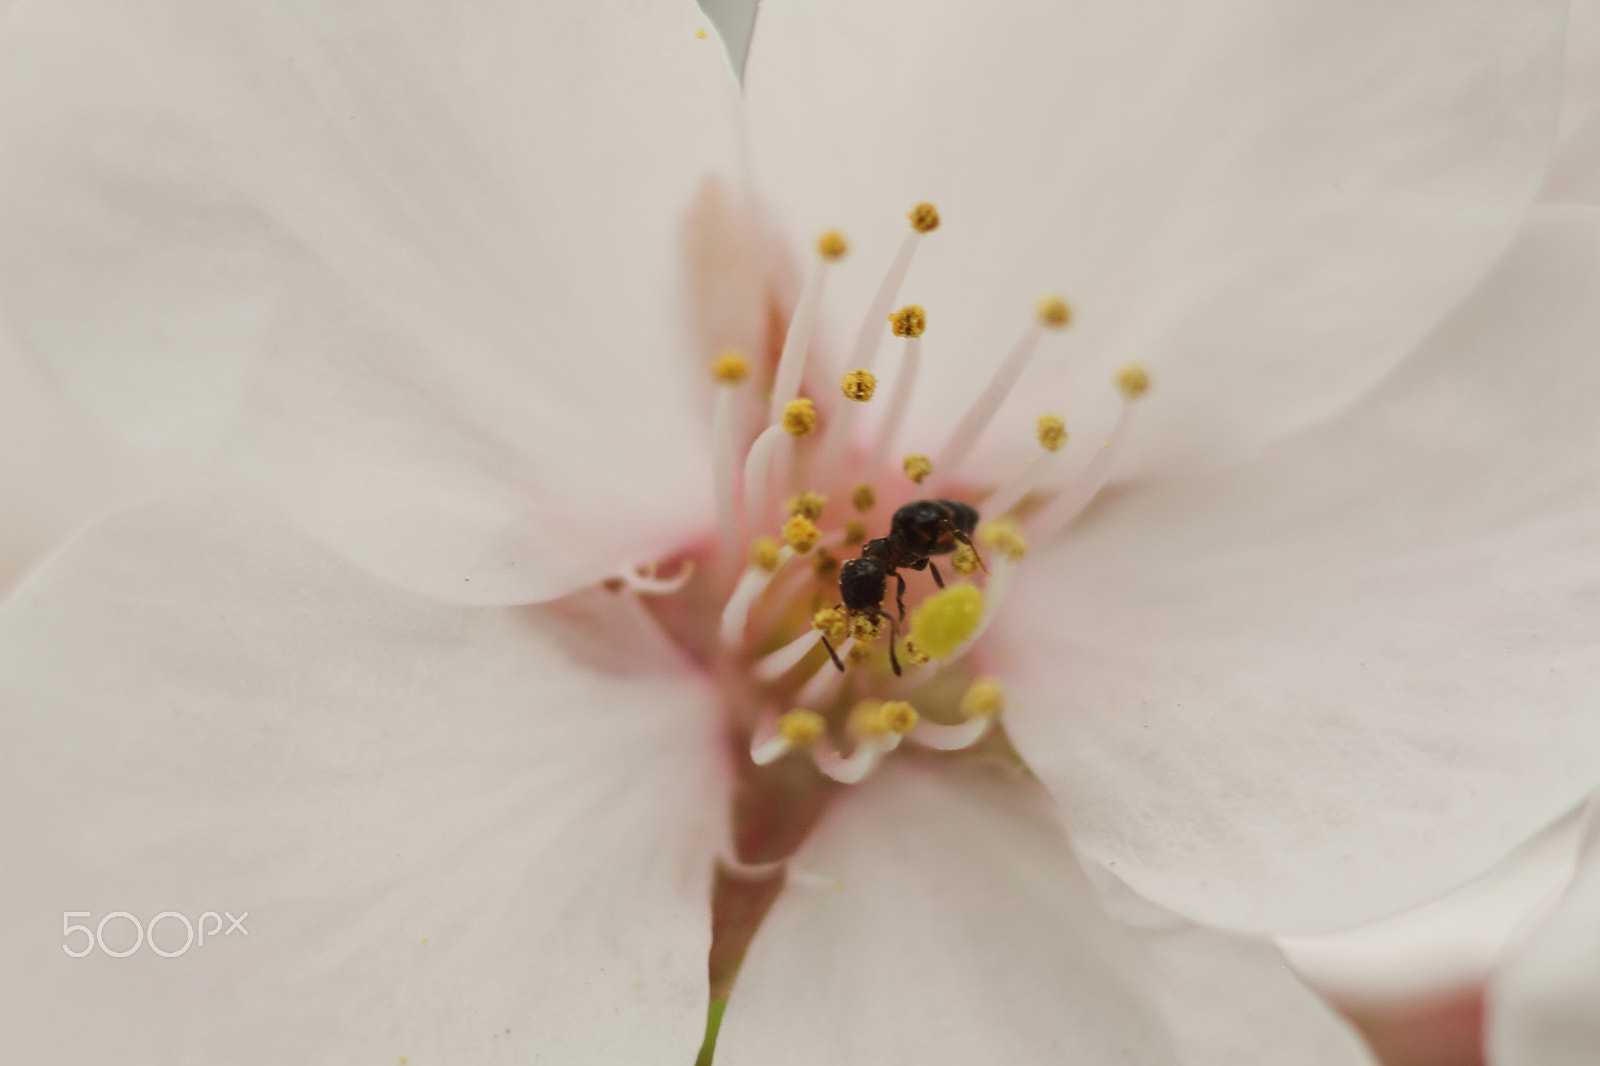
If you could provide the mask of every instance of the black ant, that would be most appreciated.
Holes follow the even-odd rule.
[[[899,569],[930,570],[939,589],[945,587],[942,576],[930,556],[951,553],[958,544],[972,549],[971,537],[980,518],[976,509],[965,503],[940,499],[928,499],[907,503],[894,512],[888,536],[866,542],[859,558],[843,563],[839,576],[840,598],[849,614],[887,619],[891,629],[889,649],[891,665],[896,676],[903,674],[895,650],[899,623],[905,620],[904,592],[907,584]],[[889,577],[897,579],[897,615],[891,615],[882,608]],[[843,672],[844,666],[825,634],[821,639],[836,667]]]

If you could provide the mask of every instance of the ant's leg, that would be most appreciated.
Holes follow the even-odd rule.
[[[893,617],[885,615],[889,618],[891,633],[889,647],[889,657],[893,671],[896,677],[902,676],[902,669],[898,660],[895,646],[898,639],[898,629],[897,624]]]
[[[906,589],[906,582],[904,577],[896,571],[895,576],[898,582],[897,589],[897,604],[899,615],[899,619],[903,621],[905,616],[905,608],[903,600],[904,593]]]
[[[936,564],[935,565],[930,558],[928,561],[931,572],[937,586],[941,589],[945,588],[945,584],[941,574]]]
[[[982,568],[986,574],[988,570],[976,548],[972,543],[970,537],[965,534],[960,533],[956,533],[955,538],[958,542],[971,549],[981,568]]]
[[[824,634],[821,638],[821,642],[826,649],[833,663],[840,672],[845,672],[845,667],[837,653]]]

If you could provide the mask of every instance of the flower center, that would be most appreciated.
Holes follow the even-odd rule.
[[[717,602],[657,611],[665,626],[696,651],[720,682],[746,779],[858,783],[904,744],[947,753],[1006,743],[995,725],[1005,702],[1000,682],[983,674],[974,649],[994,620],[1031,540],[1052,536],[1078,514],[1103,484],[1127,428],[1131,402],[1149,387],[1142,368],[1126,367],[1115,379],[1124,403],[1106,441],[1077,475],[1058,483],[1069,434],[1061,417],[1046,413],[1036,420],[1040,455],[1011,477],[981,477],[962,466],[1035,355],[1073,316],[1059,296],[1043,297],[989,381],[933,454],[890,454],[915,395],[924,333],[938,325],[922,305],[893,306],[921,240],[941,224],[934,206],[920,203],[837,376],[819,374],[809,351],[829,273],[850,247],[837,230],[820,236],[763,405],[752,385],[762,377],[744,354],[726,351],[714,359],[713,463],[719,548],[709,568]],[[900,349],[886,388],[874,368],[888,333]],[[652,576],[629,580],[640,592],[675,590]],[[871,406],[882,413],[870,429],[858,426]],[[785,848],[757,849],[777,859]]]

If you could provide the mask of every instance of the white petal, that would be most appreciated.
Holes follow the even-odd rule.
[[[1600,206],[1600,0],[1571,0],[1567,34],[1563,81],[1564,87],[1555,156],[1541,198],[1551,202]]]
[[[6,757],[5,1061],[90,1063],[525,1062],[536,1055],[563,1062],[690,1061],[704,1026],[710,873],[722,789],[710,695],[627,599],[596,592],[543,607],[492,610],[446,607],[386,588],[283,531],[269,514],[216,499],[191,500],[124,513],[87,533],[27,579],[0,615],[0,685]],[[204,911],[249,912],[245,928],[166,959],[144,947],[125,958],[67,956],[59,922],[95,925],[118,910],[145,922],[170,909],[196,923]],[[175,952],[185,939],[180,921],[164,919],[157,944]],[[113,950],[133,942],[128,919],[114,918],[104,932]]]
[[[1199,919],[1230,927],[1280,932],[1341,928],[1416,904],[1470,877],[1576,802],[1599,777],[1600,605],[1600,361],[1600,211],[1545,208],[1472,299],[1384,387],[1346,417],[1285,442],[1264,459],[1215,478],[1148,483],[1116,496],[1014,583],[1002,622],[1017,705],[1008,725],[1020,751],[1068,811],[1075,841],[1147,896]]]
[[[1591,801],[1586,848],[1563,902],[1530,940],[1513,953],[1490,986],[1487,1034],[1488,1050],[1494,1066],[1591,1066],[1600,1055],[1600,802]]]
[[[1046,289],[1059,290],[1077,305],[1077,322],[1027,377],[993,441],[1031,448],[1031,419],[1045,409],[1089,407],[1107,393],[1107,369],[1130,359],[1148,362],[1158,383],[1143,441],[1172,463],[1212,459],[1332,413],[1383,375],[1467,292],[1510,238],[1542,175],[1554,126],[1562,5],[1501,0],[1337,3],[1264,0],[1114,4],[1036,0],[948,3],[765,0],[746,72],[756,167],[795,238],[837,224],[856,240],[836,286],[842,315],[859,315],[915,200],[932,199],[945,224],[925,240],[905,294],[928,308],[925,369],[910,444],[937,444]]]
[[[1252,1048],[1293,1051],[1272,1061],[1343,1064],[1365,1062],[1343,1028],[1284,972],[1269,946],[1248,946],[1173,923],[1137,932],[1109,920],[1034,788],[1015,780],[942,766],[908,768],[901,762],[844,795],[794,861],[790,882],[755,939],[730,998],[716,1052],[721,1066],[809,1064],[824,1062],[1009,1063],[1105,1062],[1210,1064]],[[1201,974],[1225,966],[1227,978],[1206,988]]]
[[[687,0],[619,10],[603,5],[434,4],[413,0],[193,3],[70,0],[14,12],[0,62],[0,130],[7,148],[0,171],[0,274],[23,337],[96,413],[143,442],[221,467],[281,494],[307,525],[365,566],[410,587],[468,603],[552,598],[703,531],[709,511],[707,353],[689,318],[704,205],[737,165],[737,88],[715,40],[696,37],[706,21]]]
[[[1235,1066],[1243,1062],[1292,1063],[1296,1066],[1353,1066],[1374,1060],[1351,1028],[1295,976],[1276,947],[1264,939],[1183,925],[1170,930],[1146,932],[1141,938],[1155,977],[1156,995],[1186,1066]]]
[[[177,475],[113,445],[81,412],[70,409],[15,347],[7,324],[0,318],[0,591],[5,589],[56,541],[102,510],[184,483]]]

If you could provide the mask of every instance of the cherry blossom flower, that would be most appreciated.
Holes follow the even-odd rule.
[[[1562,10],[1544,2],[1214,6],[766,4],[740,95],[705,24],[687,4],[620,9],[80,1],[14,11],[0,47],[0,292],[27,346],[105,422],[230,481],[231,491],[132,510],[80,538],[27,581],[0,614],[0,672],[8,705],[7,853],[22,857],[9,911],[47,919],[6,942],[24,1048],[114,1050],[125,1061],[417,1060],[687,1061],[701,1037],[713,893],[790,859],[786,886],[749,948],[718,1054],[726,1063],[891,1058],[1221,1062],[1269,1045],[1297,1062],[1359,1062],[1360,1052],[1252,933],[1345,924],[1421,899],[1478,869],[1600,776],[1582,696],[1595,682],[1593,372],[1596,221],[1581,209],[1529,211],[1553,138]],[[942,600],[913,572],[908,625],[822,618],[839,560],[907,499],[970,499],[992,520]],[[54,913],[193,914],[254,907],[252,932],[184,956],[76,957],[58,941]],[[830,630],[850,671],[834,672],[819,641]]]

